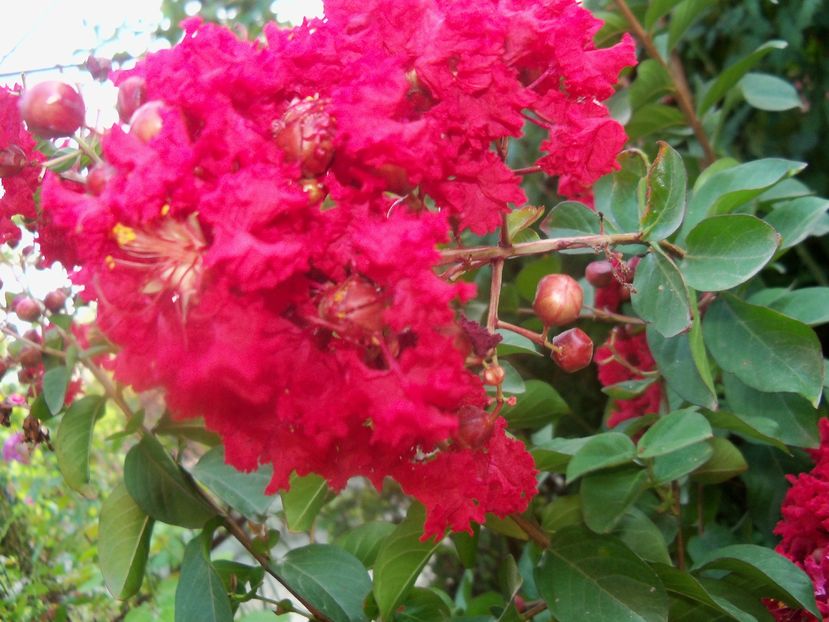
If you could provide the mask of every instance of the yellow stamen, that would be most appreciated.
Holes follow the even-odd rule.
[[[119,246],[123,247],[136,240],[136,232],[130,227],[117,223],[112,230],[113,233]]]

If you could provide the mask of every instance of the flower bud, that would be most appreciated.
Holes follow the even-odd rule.
[[[493,429],[493,422],[490,417],[489,413],[478,407],[470,405],[465,405],[460,408],[458,412],[459,423],[456,435],[456,439],[463,448],[477,449],[485,445],[489,440],[492,435]]]
[[[377,287],[365,278],[358,276],[350,276],[339,285],[324,292],[318,308],[320,316],[324,320],[341,328],[344,334],[351,337],[361,336],[365,333],[374,333],[382,331],[384,325],[383,316],[385,305],[381,292]]]
[[[28,128],[31,132],[46,138],[54,138],[72,135],[83,125],[85,117],[85,106],[81,95],[69,85],[58,81],[45,81],[23,91],[19,104],[21,115]]]
[[[34,346],[26,346],[20,351],[19,358],[21,364],[26,370],[30,370],[40,364],[42,360],[42,354],[39,348]]]
[[[551,274],[542,278],[539,282],[532,308],[545,326],[561,326],[575,321],[579,316],[583,302],[583,290],[576,280],[565,274]]]
[[[110,179],[115,175],[115,168],[105,162],[101,162],[93,167],[88,173],[86,179],[86,190],[88,194],[95,196],[100,196],[105,188]]]
[[[56,313],[62,310],[67,299],[67,295],[65,291],[61,290],[54,290],[56,291],[49,292],[44,299],[44,305],[50,312]]]
[[[0,178],[12,177],[20,173],[29,163],[28,159],[22,148],[16,145],[10,145],[0,151]]]
[[[136,76],[132,76],[123,81],[119,86],[116,107],[119,117],[122,123],[128,123],[137,109],[143,105],[146,101],[146,83],[143,77]]]
[[[559,367],[566,372],[571,373],[584,368],[591,362],[593,353],[593,342],[585,332],[578,328],[572,328],[557,335],[552,341],[553,347],[552,358]]]
[[[324,102],[317,98],[308,98],[304,100],[294,100],[280,119],[273,124],[273,132],[276,144],[284,150],[289,159],[300,162],[303,176],[315,177],[326,171],[333,157],[334,151],[333,139],[334,125],[332,118],[325,110]]]
[[[161,113],[165,106],[163,102],[159,100],[153,100],[142,105],[136,109],[130,120],[130,128],[129,133],[135,136],[145,143],[148,143],[159,134],[163,126],[163,120]]]
[[[104,57],[97,57],[90,54],[85,62],[85,67],[91,75],[93,79],[103,82],[106,81],[112,68],[112,63],[111,59]]]
[[[41,308],[38,302],[30,297],[26,296],[17,300],[14,305],[14,311],[22,321],[35,322],[41,315]]]
[[[505,376],[505,370],[499,365],[492,365],[483,370],[483,380],[484,384],[495,386],[500,385],[503,383]]]
[[[613,266],[608,260],[599,260],[589,263],[585,270],[585,278],[590,284],[597,288],[606,287],[612,283],[614,279],[613,272]]]

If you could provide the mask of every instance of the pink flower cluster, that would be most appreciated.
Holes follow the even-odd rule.
[[[525,201],[520,182],[493,147],[520,135],[527,116],[551,129],[539,165],[559,179],[562,192],[582,196],[597,177],[613,169],[625,135],[598,101],[611,96],[618,71],[634,62],[632,40],[598,51],[591,41],[601,23],[573,0],[360,0],[328,1],[325,18],[288,30],[266,26],[266,42],[240,40],[231,31],[190,20],[181,44],[151,55],[115,80],[139,79],[147,103],[135,113],[130,131],[114,126],[103,138],[104,162],[85,186],[49,175],[44,182],[42,244],[47,256],[78,267],[74,278],[98,304],[100,329],[121,349],[114,366],[117,377],[141,390],[161,386],[176,417],[201,417],[224,438],[227,460],[243,471],[272,463],[271,491],[287,487],[291,473],[319,473],[338,489],[352,476],[366,476],[378,487],[387,475],[427,506],[426,536],[466,529],[490,512],[502,516],[525,509],[536,488],[534,463],[521,442],[506,434],[504,421],[483,413],[488,401],[480,379],[464,365],[473,345],[458,321],[457,306],[475,294],[470,285],[446,283],[436,275],[437,247],[464,230],[484,234],[498,227],[510,206]]]

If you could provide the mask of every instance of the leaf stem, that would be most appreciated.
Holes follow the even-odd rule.
[[[504,321],[498,320],[496,326],[496,327],[516,333],[532,341],[536,344],[546,348],[547,344],[543,335],[516,325]]]
[[[532,541],[544,549],[548,548],[550,545],[550,539],[540,526],[534,521],[529,519],[518,513],[510,514],[510,516],[513,520],[527,535]]]

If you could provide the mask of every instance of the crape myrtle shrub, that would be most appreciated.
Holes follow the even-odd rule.
[[[690,82],[679,53],[707,4],[691,1],[596,6],[607,25],[575,1],[355,2],[326,2],[325,17],[291,28],[262,24],[260,36],[190,18],[178,43],[117,72],[93,57],[89,68],[118,86],[119,125],[104,129],[86,127],[84,101],[74,87],[54,81],[0,91],[0,168],[3,241],[15,248],[28,228],[35,240],[17,256],[37,268],[57,261],[71,272],[72,286],[39,300],[25,291],[7,298],[6,365],[17,370],[16,391],[3,402],[3,423],[12,427],[7,460],[28,459],[31,446],[54,451],[66,485],[88,496],[97,494],[90,448],[104,413],[120,411],[127,423],[109,442],[127,449],[121,478],[101,494],[97,553],[105,584],[116,599],[139,599],[156,521],[194,530],[180,563],[174,610],[176,620],[229,620],[262,598],[275,613],[295,611],[319,620],[665,620],[672,619],[809,620],[827,614],[823,458],[823,355],[813,327],[829,320],[829,287],[799,287],[799,274],[783,274],[786,254],[806,239],[827,231],[827,203],[796,178],[806,163],[777,157],[741,162],[727,137],[743,104],[767,112],[803,108],[805,99],[786,80],[752,70],[782,43],[766,42],[712,74]],[[358,476],[377,488],[395,485],[410,503],[404,520],[326,521],[326,501]],[[281,530],[322,532],[321,543],[276,545]],[[229,536],[240,545],[231,563],[214,549]],[[272,581],[282,586],[284,601],[267,597]]]

